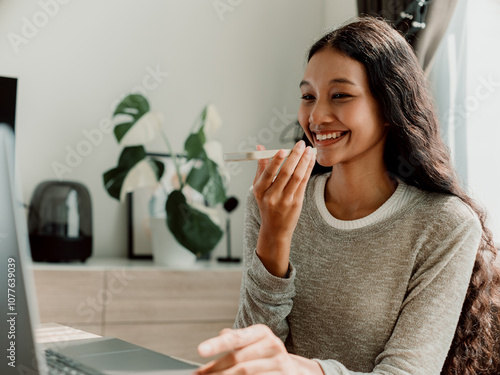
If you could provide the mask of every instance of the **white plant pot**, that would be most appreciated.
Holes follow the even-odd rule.
[[[151,218],[152,249],[153,257],[155,264],[174,267],[184,267],[192,265],[196,262],[196,255],[182,246],[174,237],[170,230],[167,226],[165,218]]]

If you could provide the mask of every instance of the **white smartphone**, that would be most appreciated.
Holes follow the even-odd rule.
[[[280,150],[264,150],[260,151],[254,151],[238,153],[224,153],[224,160],[228,162],[243,161],[249,161],[253,160],[266,159],[274,157]],[[292,150],[290,149],[285,149],[286,153],[285,157],[289,156]],[[313,153],[316,154],[317,150],[316,148],[312,148]]]

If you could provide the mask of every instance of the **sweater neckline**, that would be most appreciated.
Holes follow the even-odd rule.
[[[314,201],[321,216],[328,225],[334,228],[342,230],[349,230],[362,228],[382,221],[392,215],[400,209],[408,204],[415,196],[404,181],[398,180],[398,185],[396,189],[386,202],[371,214],[362,218],[354,220],[341,220],[334,217],[328,210],[326,206],[324,195],[326,183],[330,173],[318,176],[315,182],[314,193]]]

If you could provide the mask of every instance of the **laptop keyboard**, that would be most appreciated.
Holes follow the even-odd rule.
[[[49,375],[104,375],[102,372],[89,368],[61,354],[51,350],[47,349],[45,352]]]

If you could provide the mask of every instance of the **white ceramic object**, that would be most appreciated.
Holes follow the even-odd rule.
[[[196,261],[196,255],[179,244],[167,226],[164,218],[151,218],[152,251],[155,264],[172,267],[185,267],[193,265]]]

